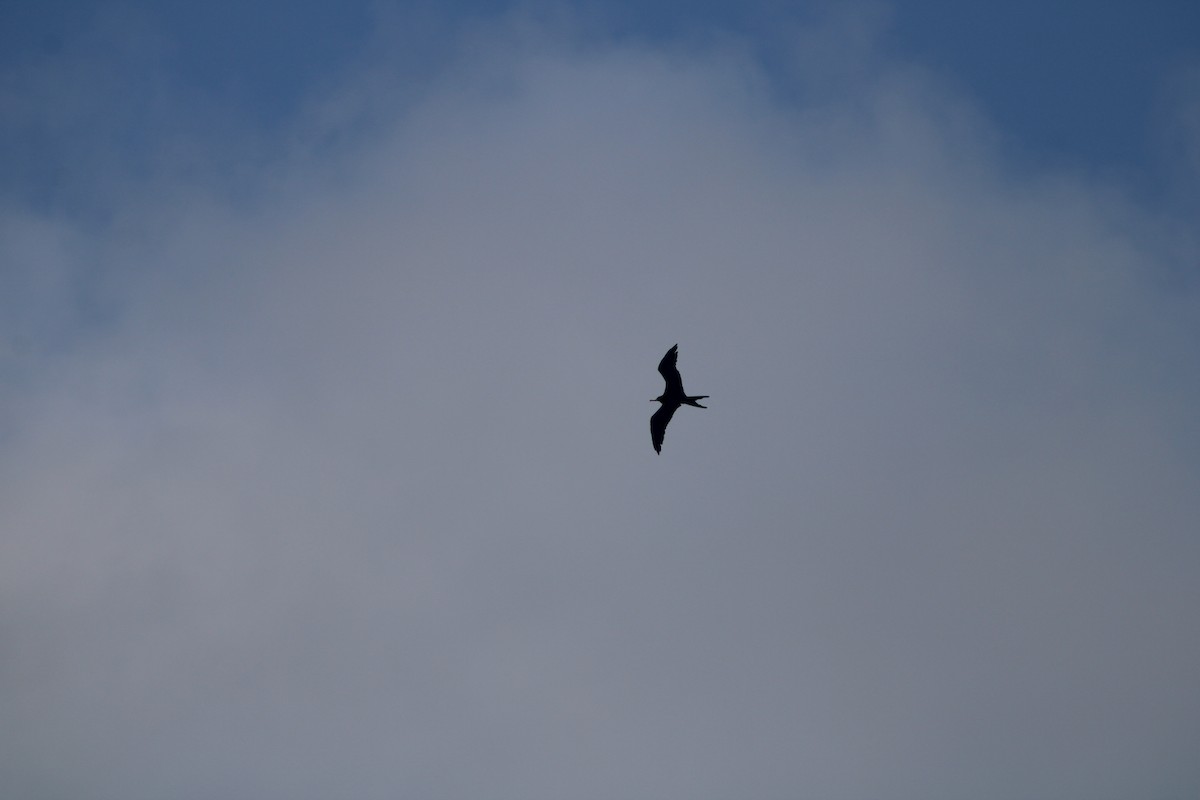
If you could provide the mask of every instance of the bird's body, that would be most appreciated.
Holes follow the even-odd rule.
[[[651,417],[650,424],[653,446],[656,452],[660,453],[667,425],[677,409],[684,404],[702,408],[707,408],[696,402],[709,396],[687,396],[683,388],[681,377],[676,365],[678,344],[669,349],[660,362],[658,370],[665,380],[664,393],[651,401],[660,402],[661,406]]]

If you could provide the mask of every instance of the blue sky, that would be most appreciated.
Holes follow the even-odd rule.
[[[57,3],[6,3],[0,30],[0,601],[0,792],[9,797],[146,798],[812,798],[946,800],[1182,798],[1197,795],[1200,704],[1200,500],[1198,210],[1200,62],[1192,3],[715,4]],[[679,411],[656,455],[647,430],[662,354],[676,342],[685,385],[709,406]]]
[[[536,17],[572,16],[582,20],[583,36],[668,42],[681,36],[737,36],[758,52],[769,70],[788,57],[790,27],[833,17],[864,14],[872,20],[873,56],[906,60],[927,68],[961,89],[995,124],[1013,156],[1044,166],[1099,171],[1140,191],[1158,193],[1170,182],[1171,106],[1191,86],[1179,86],[1199,57],[1196,42],[1200,13],[1193,3],[1166,1],[1143,4],[1116,2],[1008,3],[990,7],[936,0],[885,3],[535,3],[522,5],[494,2],[448,4],[351,2],[334,5],[307,1],[290,3],[202,4],[167,2],[100,4],[65,2],[8,4],[2,41],[5,63],[11,66],[101,44],[96,34],[97,18],[136,20],[144,35],[110,43],[115,70],[149,71],[175,98],[174,114],[198,101],[232,116],[232,125],[273,130],[293,119],[309,96],[357,65],[378,40],[373,31],[381,22],[404,43],[391,55],[412,81],[421,82],[452,53],[455,36],[467,25],[487,24],[519,9]],[[41,151],[18,139],[19,160],[58,160],[62,153]],[[795,86],[795,75],[785,67],[772,73],[786,90]],[[148,122],[131,108],[127,121],[132,128]],[[187,118],[184,127],[201,123]]]

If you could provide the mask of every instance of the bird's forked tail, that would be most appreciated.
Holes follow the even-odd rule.
[[[708,408],[695,401],[706,399],[710,396],[684,396],[683,403],[700,408]]]

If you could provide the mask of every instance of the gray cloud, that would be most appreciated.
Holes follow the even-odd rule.
[[[1181,797],[1197,788],[1197,573],[1196,294],[1164,289],[1194,251],[1171,225],[1082,177],[1016,174],[993,155],[991,133],[964,102],[917,72],[884,69],[841,98],[801,109],[777,106],[764,78],[734,50],[666,53],[631,46],[572,49],[547,44],[514,53],[501,47],[453,72],[397,120],[344,148],[297,148],[263,174],[250,200],[182,186],[151,186],[120,209],[123,227],[100,231],[7,211],[5,229],[30,229],[31,258],[5,251],[14,275],[41,259],[67,259],[66,276],[96,268],[110,314],[75,321],[70,347],[42,348],[31,323],[19,379],[6,390],[0,469],[0,710],[0,780],[14,795],[98,797],[896,797]],[[680,413],[658,458],[647,441],[657,358],[677,340],[688,388],[712,395],[710,411]],[[71,287],[37,284],[28,292],[71,309]]]

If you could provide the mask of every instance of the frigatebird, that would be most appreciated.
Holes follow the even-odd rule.
[[[676,365],[678,344],[668,350],[658,365],[658,370],[665,380],[664,393],[650,402],[660,402],[661,406],[651,417],[650,424],[653,446],[656,452],[660,454],[666,428],[674,413],[681,405],[685,404],[701,408],[707,408],[696,401],[710,396],[687,396],[684,391],[681,377]]]

